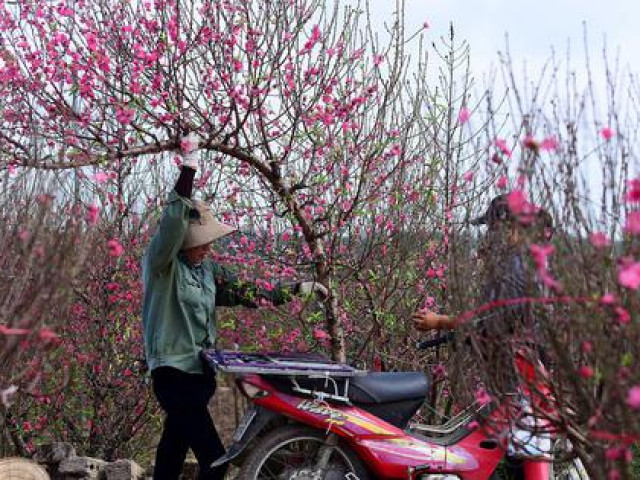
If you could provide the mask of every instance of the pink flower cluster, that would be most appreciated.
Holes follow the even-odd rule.
[[[532,244],[530,247],[530,251],[535,263],[538,274],[541,280],[546,286],[555,290],[560,290],[560,285],[558,281],[552,277],[547,268],[548,262],[548,257],[554,253],[555,247],[549,244],[544,245],[536,244]]]
[[[107,242],[107,246],[109,251],[109,255],[113,257],[118,257],[122,256],[125,250],[121,243],[116,239],[112,239]]]
[[[624,260],[619,268],[618,277],[619,282],[622,286],[633,290],[637,290],[640,285],[640,262],[635,262],[628,260]]]

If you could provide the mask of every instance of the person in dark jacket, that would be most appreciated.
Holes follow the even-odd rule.
[[[536,325],[545,312],[527,300],[541,296],[542,290],[526,261],[527,247],[533,243],[547,243],[553,234],[553,220],[545,209],[520,215],[514,214],[509,207],[507,194],[493,198],[485,214],[470,222],[475,225],[487,225],[487,231],[478,252],[483,261],[483,283],[479,300],[482,305],[495,305],[486,312],[480,313],[471,319],[472,333],[466,343],[472,345],[486,368],[491,369],[491,376],[498,379],[496,383],[510,393],[518,391],[518,378],[515,368],[514,360],[519,346],[527,346],[540,355],[540,345],[530,343],[535,336]],[[537,435],[516,428],[508,445],[508,468],[513,478],[523,478],[519,458],[545,456],[550,452],[550,442],[546,434]],[[451,332],[459,327],[458,318],[447,314],[441,314],[427,310],[420,310],[413,315],[415,327],[420,330],[442,330]],[[523,407],[528,408],[528,400],[523,399]]]
[[[508,334],[523,334],[522,329],[531,328],[536,322],[534,309],[526,299],[540,296],[540,287],[533,272],[530,271],[526,261],[526,248],[532,243],[550,241],[553,231],[553,223],[551,217],[546,210],[542,209],[527,215],[517,215],[510,211],[506,195],[500,195],[492,200],[485,214],[471,221],[473,225],[487,225],[487,232],[478,252],[483,259],[483,284],[480,297],[481,304],[495,303],[496,307],[488,313],[482,313],[473,319],[473,325],[492,340]],[[454,330],[457,326],[457,317],[446,314],[439,314],[426,309],[416,312],[413,317],[415,326],[420,330]]]
[[[216,339],[216,308],[239,305],[256,309],[264,300],[276,305],[287,302],[296,294],[327,296],[327,288],[316,282],[303,282],[277,285],[271,292],[240,280],[228,270],[209,258],[212,242],[236,230],[216,220],[210,207],[203,202],[191,199],[194,179],[197,169],[196,152],[190,152],[185,157],[178,180],[169,198],[157,230],[146,250],[143,259],[143,321],[146,359],[151,373],[154,393],[166,415],[163,432],[156,453],[154,480],[178,480],[188,449],[192,450],[198,461],[200,480],[223,479],[227,467],[211,468],[211,463],[226,453],[206,406],[216,390],[215,374],[203,366],[200,356],[201,349],[212,347]]]

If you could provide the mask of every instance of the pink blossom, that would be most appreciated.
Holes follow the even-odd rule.
[[[509,208],[514,215],[518,215],[523,214],[528,204],[525,193],[521,190],[514,190],[507,195],[507,203]]]
[[[470,111],[466,108],[464,107],[460,109],[458,116],[458,121],[462,124],[463,124],[467,123],[470,117]]]
[[[59,340],[59,337],[55,332],[48,328],[42,328],[38,333],[38,338],[43,341],[46,342],[54,342]]]
[[[558,150],[560,145],[559,142],[556,137],[552,136],[548,136],[550,137],[545,137],[540,144],[540,148],[541,150],[550,151],[554,151]]]
[[[593,377],[594,376],[594,372],[593,368],[587,365],[584,365],[580,367],[579,366],[578,373],[582,378],[588,379]]]
[[[363,48],[361,48],[353,51],[351,56],[350,59],[351,61],[356,60],[361,59],[365,51]],[[348,79],[347,82],[349,81]]]
[[[467,171],[463,176],[463,180],[466,182],[470,182],[473,180],[474,176],[474,172],[472,171]]]
[[[555,249],[554,245],[548,244],[545,245],[537,244],[530,245],[530,250],[535,262],[537,267],[540,268],[546,265],[548,256],[554,253]]]
[[[446,376],[446,368],[445,366],[441,364],[436,364],[432,369],[432,374],[437,378],[442,378]]]
[[[530,250],[536,266],[538,274],[543,283],[550,288],[556,289],[560,289],[560,284],[550,274],[547,269],[548,257],[555,252],[555,246],[548,244],[545,245],[535,244],[530,245]]]
[[[506,139],[496,138],[494,142],[494,144],[502,154],[508,157],[510,157],[512,152],[510,148],[508,147]]]
[[[424,21],[423,24],[423,28],[426,29],[430,28],[430,25],[428,21]]]
[[[313,332],[313,336],[315,340],[321,341],[327,339],[329,336],[327,332],[319,328],[315,328]]]
[[[199,145],[199,138],[195,132],[191,132],[186,136],[181,139],[180,143],[180,147],[184,155],[191,153],[197,149]]]
[[[618,278],[620,285],[630,289],[637,290],[640,285],[640,262],[625,262],[619,269],[619,273]]]
[[[593,350],[593,343],[589,341],[583,341],[580,348],[583,354],[588,354],[592,352]]]
[[[103,172],[99,172],[93,175],[94,180],[98,183],[103,183],[109,179],[109,175],[107,173]]]
[[[495,164],[499,165],[503,163],[503,160],[499,153],[494,153],[491,157],[491,161]]]
[[[600,299],[600,303],[603,305],[611,305],[615,304],[616,300],[614,295],[611,293],[605,293]]]
[[[321,37],[321,33],[320,29],[318,25],[313,25],[311,35],[305,43],[303,48],[300,53],[309,53],[320,39]]]
[[[629,213],[627,217],[626,222],[624,229],[625,232],[632,235],[636,235],[640,234],[640,211],[634,211]]]
[[[640,176],[639,178],[633,179],[627,182],[628,190],[626,196],[626,201],[631,203],[636,202],[640,202]]]
[[[135,114],[135,110],[128,108],[119,108],[116,112],[116,120],[123,125],[128,125],[132,123]]]
[[[629,312],[624,308],[620,306],[616,306],[614,310],[618,318],[618,322],[622,325],[626,325],[630,323],[631,319],[631,316]]]
[[[617,379],[620,381],[625,381],[629,379],[631,375],[631,370],[627,367],[623,366],[619,368],[617,375]]]
[[[427,296],[425,300],[424,307],[424,308],[429,309],[433,308],[436,303],[435,298],[431,296]]]
[[[614,136],[614,130],[609,127],[603,127],[600,132],[600,134],[605,141],[610,141],[613,136]]]
[[[496,187],[500,189],[505,189],[508,185],[508,181],[507,177],[503,175],[499,177],[496,183]]]
[[[57,9],[57,11],[61,16],[68,17],[73,16],[75,12],[72,8],[67,7],[64,5],[59,5]]]
[[[622,449],[618,447],[610,447],[606,449],[605,454],[605,458],[610,461],[614,461],[619,459],[620,458],[622,453]]]
[[[477,390],[474,393],[475,398],[477,403],[482,406],[487,404],[491,402],[491,396],[487,393],[485,389],[481,387]]]
[[[89,32],[85,35],[85,39],[87,43],[87,45],[90,51],[95,52],[98,50],[98,41],[97,37],[95,33]]]
[[[636,410],[640,409],[640,384],[630,388],[628,392],[626,403],[633,409]]]
[[[596,248],[600,249],[608,247],[611,243],[609,238],[602,232],[593,232],[589,237],[590,243]]]
[[[374,55],[373,60],[373,64],[376,66],[378,66],[383,63],[384,60],[384,56],[382,55],[376,54],[378,55]]]
[[[109,250],[109,255],[113,257],[119,257],[123,254],[125,249],[117,239],[112,239],[107,242],[107,246]]]
[[[527,134],[523,141],[523,146],[528,149],[533,150],[537,152],[538,151],[540,147],[540,143],[536,140],[534,136],[530,134]]]
[[[90,225],[94,225],[97,223],[99,216],[99,212],[100,208],[96,205],[94,204],[90,204],[92,205],[89,205],[87,210],[88,210],[85,218]]]
[[[393,156],[399,156],[402,152],[402,150],[400,144],[393,144],[391,148],[389,153]]]

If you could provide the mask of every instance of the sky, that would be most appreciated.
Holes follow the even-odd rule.
[[[405,23],[407,32],[417,31],[427,21],[426,39],[438,43],[441,36],[448,36],[451,21],[459,39],[464,39],[470,44],[471,70],[474,80],[473,94],[478,98],[494,81],[499,88],[502,80],[497,52],[505,49],[505,34],[509,36],[509,48],[518,85],[522,85],[523,64],[526,64],[527,78],[531,81],[539,79],[545,62],[550,58],[552,47],[556,53],[556,59],[565,62],[568,46],[570,46],[570,71],[575,74],[577,91],[586,91],[587,83],[584,40],[586,27],[595,99],[597,103],[595,117],[606,125],[606,100],[608,91],[603,59],[603,48],[606,44],[610,66],[615,64],[615,57],[619,55],[618,85],[628,82],[627,74],[632,73],[637,80],[640,73],[640,56],[636,53],[640,46],[640,28],[636,20],[640,17],[640,2],[631,0],[405,0]],[[598,155],[590,155],[582,164],[592,198],[599,198],[601,183],[599,179],[600,163]],[[368,2],[374,22],[390,21],[396,0],[360,0]],[[564,62],[559,78],[565,79],[566,65]],[[626,96],[621,94],[620,101],[625,104]],[[583,121],[592,121],[583,115]],[[382,31],[382,25],[375,30]],[[618,92],[625,91],[617,87]]]
[[[621,66],[628,67],[631,72],[640,73],[640,56],[634,54],[640,44],[640,29],[634,19],[640,18],[640,3],[633,0],[444,0],[406,0],[405,19],[409,31],[419,28],[425,21],[429,23],[428,36],[431,41],[447,34],[451,21],[460,38],[466,39],[471,47],[472,70],[478,78],[498,65],[497,51],[505,49],[505,33],[509,34],[509,48],[516,65],[522,65],[523,60],[533,72],[540,68],[549,57],[552,46],[564,58],[570,42],[572,62],[578,70],[583,66],[584,57],[583,36],[585,21],[594,69],[601,69],[602,48],[606,37],[607,49],[613,58],[620,51]],[[395,0],[368,0],[374,19],[389,19],[395,4]]]

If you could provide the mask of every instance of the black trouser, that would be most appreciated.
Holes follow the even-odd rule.
[[[156,454],[154,480],[178,480],[189,448],[191,448],[199,463],[199,480],[223,480],[227,466],[212,469],[209,465],[226,452],[206,407],[216,388],[215,377],[211,374],[190,374],[171,367],[160,367],[152,371],[153,391],[166,415],[162,436]]]

